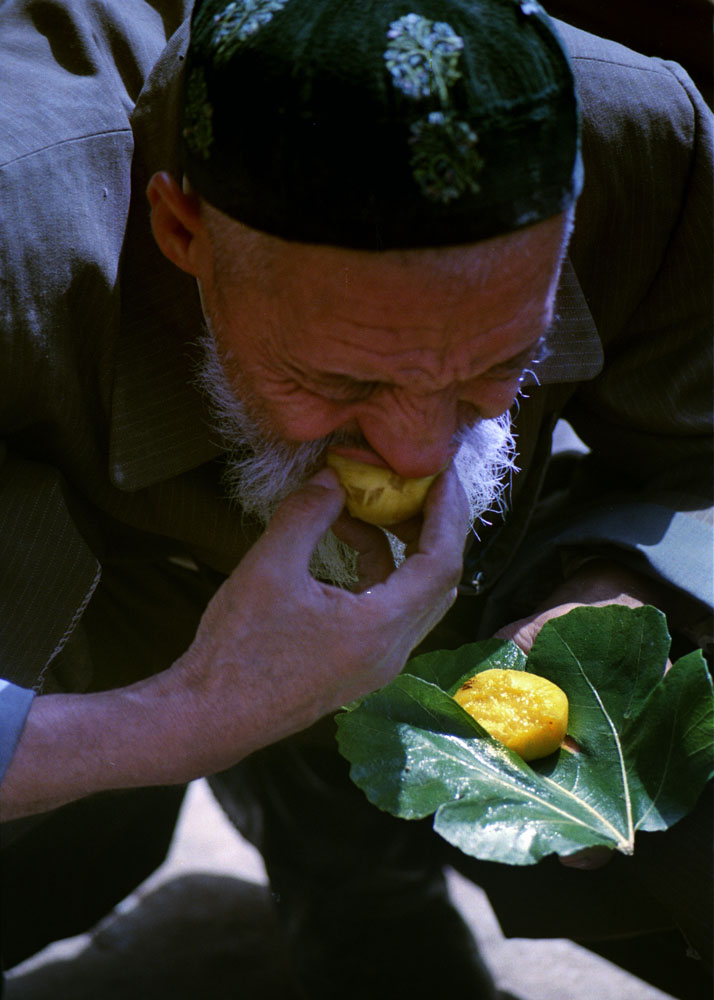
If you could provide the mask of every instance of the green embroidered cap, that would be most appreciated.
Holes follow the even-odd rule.
[[[562,212],[574,202],[582,184],[577,100],[570,66],[552,22],[534,0],[197,0],[183,82],[181,137],[184,170],[193,187],[212,205],[249,226],[289,240],[375,250],[469,243],[514,230]]]

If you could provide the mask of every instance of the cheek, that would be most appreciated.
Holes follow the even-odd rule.
[[[236,393],[243,402],[251,416],[270,434],[282,440],[296,443],[318,440],[344,424],[350,417],[345,406],[316,396],[302,388],[273,375],[266,367],[242,364],[235,354],[227,365],[229,378]]]

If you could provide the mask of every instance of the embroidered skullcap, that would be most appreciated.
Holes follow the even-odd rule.
[[[581,185],[577,99],[569,63],[552,22],[534,0],[199,0],[194,9],[183,87],[181,128],[183,168],[192,186],[213,206],[251,227],[289,240],[377,250],[469,243],[515,230],[559,213],[574,203]]]

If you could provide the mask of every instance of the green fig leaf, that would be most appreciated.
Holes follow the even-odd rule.
[[[637,830],[665,830],[692,809],[705,783],[712,778],[714,754],[714,692],[706,662],[698,650],[680,659],[664,674],[671,642],[663,613],[651,607],[633,609],[614,605],[600,608],[581,607],[548,622],[538,634],[528,658],[511,642],[491,640],[415,657],[395,680],[337,717],[339,750],[351,764],[351,777],[376,806],[406,820],[434,815],[434,829],[446,840],[476,858],[520,865],[535,863],[552,852],[565,856],[596,845],[632,854]],[[492,667],[530,670],[558,684],[569,697],[569,734],[578,749],[563,748],[548,757],[528,763],[492,738],[451,697],[467,678]]]

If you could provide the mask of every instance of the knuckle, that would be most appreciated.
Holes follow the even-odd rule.
[[[455,554],[449,558],[444,559],[440,565],[442,585],[444,589],[449,590],[456,588],[461,580],[463,572],[463,562],[461,557]]]
[[[342,505],[342,496],[338,491],[317,483],[310,482],[303,485],[296,491],[288,495],[281,503],[272,520],[271,524],[277,521],[279,525],[286,520],[302,519],[307,520],[315,517],[321,509],[329,506],[336,516]]]
[[[267,530],[273,529],[280,526],[284,520],[288,519],[308,513],[313,506],[314,500],[311,490],[307,487],[290,494],[282,500],[271,520]]]

